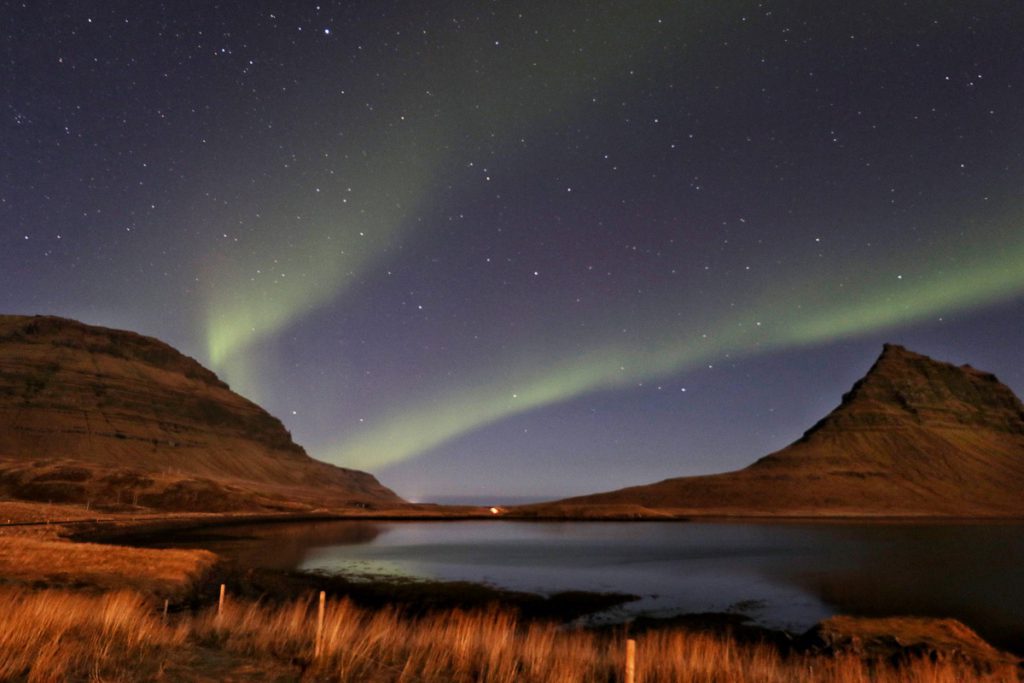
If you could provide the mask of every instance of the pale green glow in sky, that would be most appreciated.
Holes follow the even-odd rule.
[[[1001,242],[990,241],[975,253],[963,253],[957,265],[944,272],[928,268],[925,260],[918,272],[892,273],[890,281],[878,284],[865,281],[852,287],[829,288],[819,283],[807,283],[800,293],[777,295],[746,314],[716,321],[707,337],[680,330],[663,331],[649,347],[600,346],[581,356],[565,357],[525,372],[475,378],[466,388],[442,392],[419,404],[406,406],[376,422],[376,426],[315,452],[319,456],[350,467],[377,468],[414,457],[461,435],[504,418],[595,391],[629,387],[645,381],[673,375],[726,354],[747,355],[782,348],[820,343],[921,321],[973,307],[995,303],[1024,292],[1024,240],[1009,229]]]
[[[208,352],[213,368],[226,375],[232,386],[251,398],[258,399],[258,375],[251,366],[250,349],[343,294],[367,269],[377,265],[406,229],[429,189],[429,172],[436,163],[431,159],[387,154],[361,167],[360,177],[353,181],[354,191],[331,199],[327,206],[303,218],[308,227],[301,232],[283,229],[273,238],[274,243],[218,269],[209,276],[206,330]],[[284,225],[290,224],[284,217],[269,217],[270,221],[281,220]]]
[[[247,252],[207,264],[205,322],[207,354],[211,364],[237,390],[259,402],[259,365],[250,356],[253,348],[279,335],[291,325],[324,306],[337,302],[374,266],[385,260],[387,251],[413,232],[413,222],[452,170],[452,164],[466,162],[458,154],[461,144],[471,150],[489,142],[495,129],[529,130],[563,123],[562,112],[590,101],[596,83],[611,93],[640,64],[655,70],[664,58],[655,39],[660,18],[680,14],[696,29],[729,20],[729,12],[721,6],[713,13],[702,7],[656,2],[614,9],[603,21],[580,25],[571,44],[553,43],[541,35],[524,36],[520,50],[530,68],[497,56],[483,76],[470,58],[491,44],[482,37],[467,33],[464,43],[419,65],[392,94],[382,94],[377,109],[410,114],[385,117],[350,134],[344,143],[322,141],[324,156],[347,159],[339,175],[352,179],[353,191],[337,197],[314,196],[312,184],[306,196],[253,197],[254,202],[277,204],[275,216],[265,216],[262,239]],[[548,24],[574,21],[575,10],[562,15],[556,7],[548,9]],[[445,116],[437,116],[434,101],[447,103]],[[506,150],[509,164],[515,161],[515,150]],[[694,32],[693,47],[697,48],[701,34]]]

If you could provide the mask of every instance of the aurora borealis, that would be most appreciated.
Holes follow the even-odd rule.
[[[1024,394],[1024,167],[1021,114],[1024,109],[1024,7],[1017,3],[598,2],[581,3],[172,3],[42,3],[5,8],[0,221],[0,311],[60,315],[158,336],[213,368],[235,388],[277,414],[312,456],[369,470],[404,496],[557,496],[739,467],[801,435],[867,369],[885,340],[990,371]]]

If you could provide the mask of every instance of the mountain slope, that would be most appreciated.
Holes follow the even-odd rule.
[[[569,499],[546,506],[549,512],[598,507],[639,508],[677,511],[692,514],[754,515],[891,515],[1024,516],[1024,407],[1016,396],[991,374],[936,361],[894,345],[887,345],[867,375],[845,394],[840,405],[790,446],[762,458],[745,469],[724,474],[670,479],[653,484]]]
[[[403,502],[368,473],[335,467],[310,458],[275,417],[232,391],[209,370],[160,341],[134,333],[102,328],[54,317],[0,316],[0,460],[0,490],[14,496],[60,501],[98,501],[115,494],[123,502],[145,503],[153,507],[197,509],[286,506],[294,501],[335,505]]]

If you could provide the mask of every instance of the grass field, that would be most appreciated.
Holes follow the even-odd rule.
[[[216,557],[211,553],[199,550],[157,550],[85,543],[70,543],[65,541],[27,537],[2,537],[3,551],[0,555],[0,576],[6,580],[27,583],[42,582],[48,585],[87,585],[108,590],[126,588],[161,594],[174,594],[184,592],[195,579],[215,563]]]
[[[270,606],[228,599],[220,615],[215,605],[196,613],[162,614],[162,601],[128,590],[97,593],[7,587],[0,590],[0,681],[192,681],[217,680],[470,682],[606,682],[623,680],[625,634],[566,629],[550,622],[522,622],[510,611],[446,612],[411,619],[393,610],[363,610],[345,601],[328,600],[320,658],[314,658],[317,607],[311,599]],[[644,683],[730,682],[939,683],[968,681],[1019,682],[1018,670],[1012,665],[991,665],[985,671],[959,660],[910,659],[898,664],[863,661],[854,657],[784,656],[771,646],[739,644],[725,637],[674,630],[637,634],[637,681]]]

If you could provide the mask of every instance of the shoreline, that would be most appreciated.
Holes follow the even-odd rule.
[[[681,612],[664,616],[610,612],[640,598],[637,594],[573,590],[544,594],[502,588],[485,582],[394,577],[242,566],[230,557],[215,552],[217,561],[193,583],[187,594],[169,605],[171,610],[195,612],[216,603],[221,584],[232,600],[272,605],[312,599],[318,591],[347,600],[361,609],[393,611],[411,619],[452,612],[511,611],[524,623],[556,623],[563,627],[599,634],[612,633],[639,634],[680,631],[727,639],[743,645],[767,645],[781,655],[818,653],[825,647],[818,633],[821,623],[802,631],[767,626],[743,611]],[[420,518],[362,515],[289,515],[260,515],[162,521],[156,524],[118,527],[88,540],[152,549],[185,549],[189,541],[164,546],[160,541],[173,541],[176,536],[190,532],[242,526],[267,526],[324,522],[381,521],[439,522],[450,521],[525,521],[513,518],[475,517],[436,517]],[[897,644],[901,638],[885,636],[886,645],[872,645],[894,658],[913,651]],[[1019,656],[1015,650],[1002,650],[1012,656]],[[537,523],[549,520],[526,519]],[[940,622],[932,617],[921,620]]]
[[[963,524],[996,524],[1015,525],[1024,524],[1024,517],[995,516],[991,517],[922,515],[808,515],[684,514],[654,514],[648,515],[611,513],[600,515],[536,514],[519,512],[511,509],[496,515],[484,510],[437,509],[432,506],[429,510],[347,511],[327,510],[303,512],[167,513],[111,513],[107,516],[11,522],[0,522],[0,528],[61,526],[77,529],[65,537],[79,542],[102,542],[141,535],[230,526],[342,521],[423,522],[505,521],[516,522],[569,522],[590,523],[613,522],[805,524]]]
[[[527,618],[537,614],[567,622],[580,618],[591,619],[589,625],[596,628],[640,621],[655,629],[681,623],[691,626],[720,626],[727,624],[778,642],[793,642],[803,636],[805,632],[765,624],[755,615],[731,607],[722,612],[673,612],[656,616],[640,610],[630,610],[627,604],[638,597],[624,594],[566,588],[561,594],[574,596],[568,608],[559,608],[557,599],[547,607],[538,608],[546,599],[545,594],[524,592],[474,580],[454,581],[358,574],[333,574],[328,571],[301,571],[291,568],[243,567],[249,576],[258,575],[276,599],[300,596],[302,587],[309,594],[328,586],[338,592],[368,594],[375,606],[419,601],[444,608],[456,604],[436,596],[467,588],[478,605],[498,603],[514,607],[527,605]],[[134,547],[182,549],[188,547],[203,547],[203,541],[217,540],[216,528],[228,530],[234,527],[264,527],[326,523],[365,522],[511,522],[558,523],[575,521],[492,516],[428,517],[318,514],[314,515],[234,516],[227,518],[204,518],[108,529],[98,535],[84,534],[77,539],[127,544]],[[861,524],[860,519],[775,519],[721,518],[665,520],[650,521],[721,524]],[[886,518],[869,520],[870,525],[906,524],[923,527],[937,524],[1018,525],[1022,520],[946,519],[906,519]],[[227,577],[238,576],[239,566],[230,567],[233,560],[221,554],[217,569]],[[1024,642],[1001,642],[1007,651],[1024,656]],[[386,594],[397,589],[402,599],[387,600]],[[619,523],[615,520],[585,519],[579,521]],[[268,595],[250,588],[246,589],[250,596]],[[625,608],[619,614],[601,614],[620,607]],[[869,611],[858,618],[880,618]],[[196,532],[195,546],[188,536]],[[634,523],[647,520],[628,519]],[[231,535],[220,540],[231,540]]]
[[[215,608],[221,583],[227,587],[228,600],[239,609],[292,609],[289,605],[309,604],[318,591],[325,591],[333,605],[340,600],[373,614],[411,621],[444,619],[459,614],[512,614],[525,629],[553,627],[598,638],[636,638],[705,637],[736,646],[765,648],[779,658],[809,658],[823,662],[840,655],[864,662],[884,661],[895,667],[922,657],[943,660],[959,657],[972,666],[1022,666],[1015,651],[995,649],[962,624],[948,620],[907,617],[890,618],[834,617],[802,633],[762,626],[743,612],[683,613],[665,617],[626,615],[603,622],[591,617],[637,598],[623,593],[568,591],[547,595],[508,590],[469,581],[429,581],[410,579],[384,579],[242,566],[223,555],[203,550],[161,549],[154,541],[193,531],[241,526],[364,521],[503,521],[564,522],[577,520],[482,514],[478,511],[433,509],[429,515],[409,514],[414,510],[349,512],[170,514],[111,513],[83,519],[74,509],[38,506],[50,519],[22,519],[0,527],[0,538],[5,536],[15,550],[23,543],[63,558],[72,550],[90,551],[86,559],[51,577],[44,555],[40,573],[6,574],[0,564],[0,590],[29,597],[55,590],[77,595],[112,595],[125,589],[139,591],[151,605],[165,604],[173,618],[195,620]],[[585,519],[577,521],[782,522],[805,522],[809,519],[706,518],[672,519]],[[148,565],[174,555],[179,559],[178,579],[154,578]],[[112,578],[99,575],[90,562],[99,559],[120,563]],[[913,519],[910,523],[996,523],[1015,520]],[[831,523],[862,522],[846,518],[809,521]],[[0,502],[0,519],[6,510]]]

